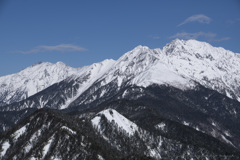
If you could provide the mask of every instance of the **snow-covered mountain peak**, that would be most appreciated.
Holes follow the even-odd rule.
[[[136,47],[132,50],[126,53],[118,59],[118,63],[120,61],[125,61],[123,62],[135,60],[139,58],[137,57],[147,56],[145,55],[151,54],[153,53],[151,49],[150,49],[146,46],[142,46],[140,45]]]
[[[146,46],[139,45],[133,49],[133,51],[138,50],[149,50],[149,48],[150,47]]]
[[[91,80],[89,80],[93,82],[102,76],[114,65],[115,61],[111,59],[106,59],[108,60],[101,61],[103,62],[95,63],[89,66],[90,68],[90,70],[88,71],[90,74]]]
[[[8,75],[6,76],[0,77],[0,102],[4,103],[0,105],[8,104],[10,103],[19,101],[24,99],[50,86],[55,83],[59,82],[72,75],[77,73],[80,69],[70,67],[62,63],[58,63],[54,64],[47,62],[43,62],[31,66],[15,74]]]
[[[91,66],[91,68],[97,68],[102,66],[106,66],[106,65],[115,63],[116,61],[112,59],[107,59],[105,60],[101,61],[103,62],[93,63]]]
[[[184,40],[175,39],[177,40],[174,40],[165,46],[163,47],[163,51],[166,55],[171,56],[187,56],[185,55],[192,56],[202,59],[206,59],[215,60],[223,58],[228,58],[234,56],[236,56],[236,54],[221,47],[214,47],[208,43],[207,42],[203,42],[192,39],[186,41]]]
[[[165,46],[162,51],[166,54],[160,54],[162,62],[166,63],[169,68],[179,75],[189,78],[207,87],[215,90],[228,96],[228,97],[236,99],[240,102],[240,95],[239,88],[240,80],[239,82],[240,66],[240,58],[238,54],[232,52],[220,47],[213,47],[208,43],[195,40],[190,40],[186,41],[180,40],[175,40]]]
[[[181,40],[177,38],[177,39],[170,41],[172,42],[168,43],[176,46],[179,45],[183,45],[186,41],[185,40]]]
[[[60,61],[59,61],[55,64],[58,66],[66,66],[64,67],[68,66],[64,63]]]
[[[69,66],[68,66],[62,62],[58,62],[54,64],[55,63],[45,62],[39,62],[26,68],[17,73],[18,74],[26,74],[24,73],[28,74],[30,72],[34,72],[38,71],[41,72],[41,70],[66,70],[64,71],[69,70],[74,70],[76,69],[71,67]]]
[[[27,68],[16,74],[0,77],[0,101],[2,105],[22,100],[48,87],[53,84],[66,79],[66,83],[71,81],[75,81],[74,84],[79,84],[75,95],[74,93],[61,108],[66,108],[81,94],[94,84],[98,83],[103,86],[110,83],[116,84],[118,89],[119,89],[128,85],[135,85],[143,87],[146,87],[153,84],[164,84],[176,87],[183,90],[193,88],[197,82],[206,87],[216,90],[221,93],[226,95],[231,98],[236,99],[240,101],[240,86],[237,84],[240,84],[240,56],[232,52],[219,47],[220,48],[214,47],[207,43],[194,40],[189,40],[187,41],[176,39],[161,49],[151,49],[145,46],[140,45],[123,55],[116,61],[108,59],[101,62],[79,68],[72,68],[61,62],[54,64],[46,62],[37,64]]]
[[[145,46],[139,46],[126,53],[117,60],[112,70],[117,77],[116,73],[121,76],[122,75],[124,75],[128,77],[129,78],[133,75],[135,75],[147,69],[148,68],[156,61],[157,57],[154,56],[154,52],[152,50]]]
[[[185,42],[185,41],[177,39],[175,40],[174,40],[164,46],[162,50],[163,50],[163,51],[166,55],[170,55],[174,53],[175,53],[176,50],[181,49]]]
[[[46,66],[53,65],[52,63],[48,62],[39,62],[37,63],[36,63],[22,70],[22,71],[28,69],[29,68],[33,68]]]
[[[80,95],[90,87],[92,86],[94,82],[95,82],[103,76],[103,75],[108,73],[108,72],[112,67],[115,63],[115,61],[111,59],[108,59],[101,62],[92,64],[92,65],[81,67],[83,68],[80,68],[77,74],[72,76],[68,79],[66,80],[69,81],[74,80],[78,86],[77,92],[73,95],[67,99],[66,103],[61,106],[60,108],[63,109],[67,108],[70,104],[76,100]]]
[[[186,59],[189,61],[193,61],[198,60],[203,62],[206,63],[206,61],[211,62],[221,62],[223,61],[232,59],[233,60],[237,60],[240,58],[239,54],[234,53],[221,47],[214,47],[208,43],[195,40],[188,40],[186,41],[177,39],[163,47],[163,52],[168,58],[177,57],[177,59]]]
[[[139,46],[128,52],[118,59],[113,67],[106,76],[104,76],[106,83],[116,80],[119,87],[125,82],[136,85],[146,87],[152,84],[166,84],[174,86],[181,89],[188,89],[194,87],[196,82],[197,82],[207,87],[215,90],[228,96],[228,97],[236,99],[240,101],[239,83],[240,67],[240,59],[238,55],[232,52],[219,47],[214,47],[207,43],[194,40],[187,40],[187,41],[176,39],[161,49],[150,49],[144,46]]]
[[[75,74],[78,70],[78,69],[70,67],[61,62],[58,62],[55,64],[47,62],[44,62],[39,64],[31,66],[15,74],[13,74],[14,77],[18,77],[30,79],[37,79],[42,80],[47,77],[48,77],[51,79],[58,81],[58,79],[62,79],[61,80],[72,74]],[[51,77],[51,78],[49,76],[53,76]],[[54,76],[51,75],[56,75]]]
[[[168,66],[161,60],[161,56],[162,52],[160,49],[156,49],[152,50],[145,46],[138,46],[130,51],[126,53],[116,61],[115,65],[111,69],[108,74],[100,79],[105,80],[105,84],[113,81],[117,82],[119,88],[125,81],[129,84],[146,87],[152,84],[170,84],[179,88],[184,89],[189,85],[182,85],[189,83],[189,79],[184,78],[178,75],[171,70],[169,70]]]

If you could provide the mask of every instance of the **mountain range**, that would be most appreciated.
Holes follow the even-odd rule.
[[[143,159],[230,159],[238,159],[240,154],[240,54],[231,52],[220,47],[214,47],[207,43],[194,40],[187,41],[176,39],[160,49],[151,49],[145,46],[138,46],[131,51],[127,52],[116,61],[111,59],[78,68],[72,68],[60,62],[54,64],[46,62],[35,64],[15,74],[0,77],[0,129],[2,133],[0,141],[2,159]]]

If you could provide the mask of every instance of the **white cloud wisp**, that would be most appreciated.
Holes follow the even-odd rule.
[[[180,32],[182,33],[178,33],[168,38],[173,39],[178,38],[183,39],[187,39],[185,40],[192,39],[197,39],[202,37],[203,38],[207,39],[209,41],[216,42],[225,41],[231,39],[230,37],[217,38],[217,34],[209,32],[198,32],[194,33]]]
[[[183,21],[183,22],[178,25],[178,27],[184,25],[184,24],[192,22],[196,22],[208,24],[211,22],[211,18],[208,17],[208,16],[201,14],[197,14],[199,15],[194,15],[189,17]]]
[[[50,46],[44,45],[38,46],[30,50],[26,51],[16,51],[17,53],[28,54],[32,54],[42,52],[52,51],[67,52],[77,52],[86,51],[86,49],[75,45],[69,44],[61,44],[59,45],[54,46]]]

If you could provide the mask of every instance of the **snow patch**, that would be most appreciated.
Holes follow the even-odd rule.
[[[232,99],[233,99],[233,98],[229,92],[227,90],[226,92],[226,96]]]
[[[25,153],[27,153],[31,150],[34,145],[35,140],[39,138],[42,132],[40,128],[39,130],[38,130],[34,133],[26,144],[23,149],[24,149]]]
[[[166,125],[164,122],[162,122],[160,123],[154,127],[157,129],[164,130]]]
[[[214,122],[210,123],[214,126],[216,126],[216,123]]]
[[[101,117],[99,116],[95,116],[97,117],[94,117],[91,121],[93,125],[93,126],[97,126],[99,128],[100,127],[99,124],[101,120]]]
[[[129,120],[115,110],[113,109],[108,109],[104,110],[98,113],[96,117],[94,117],[91,121],[93,125],[93,126],[97,126],[99,128],[98,126],[100,125],[101,117],[101,115],[104,115],[109,122],[110,122],[114,121],[118,126],[119,127],[126,131],[130,136],[134,135],[134,133],[138,130],[138,126],[134,123]]]
[[[224,134],[229,137],[233,137],[232,136],[228,131],[224,131]]]
[[[107,91],[105,89],[101,91],[100,97],[102,97]]]
[[[195,128],[195,130],[199,131],[201,130],[197,127],[193,127]]]
[[[1,154],[2,158],[6,153],[6,152],[10,146],[10,143],[7,141],[6,141],[2,144],[2,149]]]
[[[14,137],[15,141],[16,140],[26,131],[26,125],[22,127],[21,128],[14,132],[15,133],[10,136]]]
[[[235,145],[232,144],[231,141],[228,140],[225,136],[221,135],[222,139],[227,143],[231,145],[236,148]]]
[[[189,123],[185,121],[183,121],[183,123],[185,126],[189,126],[190,123]]]
[[[104,160],[104,158],[100,155],[98,155],[98,159],[100,160]]]
[[[61,129],[64,129],[72,133],[72,134],[76,134],[76,132],[69,128],[65,126],[62,126]]]
[[[53,137],[51,137],[50,140],[48,140],[47,144],[44,146],[43,151],[43,159],[45,157],[48,152],[50,147],[53,140]]]

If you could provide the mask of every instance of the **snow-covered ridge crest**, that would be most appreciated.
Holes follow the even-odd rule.
[[[129,120],[115,110],[113,109],[107,109],[100,112],[91,120],[92,124],[100,130],[101,130],[101,124],[100,126],[101,120],[101,116],[105,116],[105,117],[111,124],[112,120],[117,126],[125,131],[131,136],[133,136],[136,131],[138,131],[138,126],[134,123]]]
[[[77,94],[70,98],[66,100],[65,104],[60,107],[61,109],[65,109],[66,108],[73,102],[85,91],[90,87],[92,86],[94,82],[95,82],[101,77],[105,74],[108,73],[109,69],[114,65],[115,61],[111,59],[108,59],[101,62],[92,64],[93,65],[83,67],[76,75],[72,76],[71,76],[69,80],[74,79],[75,79],[76,83],[77,83],[81,86],[78,89]],[[77,81],[80,80],[80,82]]]
[[[76,74],[81,69],[70,67],[61,62],[56,62],[58,63],[54,64],[47,62],[42,62],[44,63],[39,63],[31,66],[15,74],[8,75],[6,76],[0,77],[0,102],[2,102],[6,104],[19,101],[24,99],[35,94],[48,87],[55,83],[59,82],[63,80],[69,76]]]
[[[101,82],[99,87],[103,86],[112,82],[116,84],[118,88],[128,85],[135,85],[145,87],[153,84],[168,85],[184,90],[194,88],[196,82],[206,87],[217,91],[228,96],[230,98],[240,101],[240,55],[219,47],[214,47],[207,43],[194,40],[190,40],[186,41],[177,39],[168,44],[161,49],[151,49],[145,46],[138,46],[131,51],[127,52],[116,61],[112,60],[108,60],[79,68],[71,68],[60,62],[55,64],[49,63],[41,63],[27,68],[18,73],[2,77],[0,77],[0,106],[3,105],[22,100],[50,86],[67,78],[71,80],[81,81],[77,94],[70,99],[62,106],[60,108],[66,108],[85,91],[94,84]]]
[[[213,47],[208,43],[195,40],[188,40],[186,41],[177,39],[163,47],[163,49],[151,49],[145,46],[140,45],[128,52],[118,59],[110,71],[101,78],[106,84],[116,80],[119,87],[125,82],[129,84],[146,87],[152,84],[158,84],[160,85],[165,84],[176,87],[180,89],[193,89],[197,82],[206,87],[217,91],[229,97],[240,101],[240,59],[240,55],[220,47]]]
[[[179,75],[189,78],[199,83],[208,88],[210,88],[228,96],[230,98],[236,99],[240,102],[240,85],[240,58],[239,54],[224,49],[220,47],[214,47],[207,43],[194,40],[183,41],[178,39],[166,45],[162,50],[163,54],[159,54],[159,56],[164,63],[166,63],[169,68]]]
[[[155,49],[153,50],[145,46],[140,45],[128,52],[118,59],[115,64],[109,72],[109,73],[105,75],[101,79],[106,83],[112,82],[112,81],[116,80],[119,87],[125,82],[128,82],[128,84],[146,87],[152,84],[157,84],[161,85],[164,84],[171,85],[178,88],[183,89],[187,89],[194,85],[189,79],[185,78],[181,75],[176,74],[173,70],[170,70],[167,64],[163,61],[160,55],[164,55],[163,54],[161,49]]]

